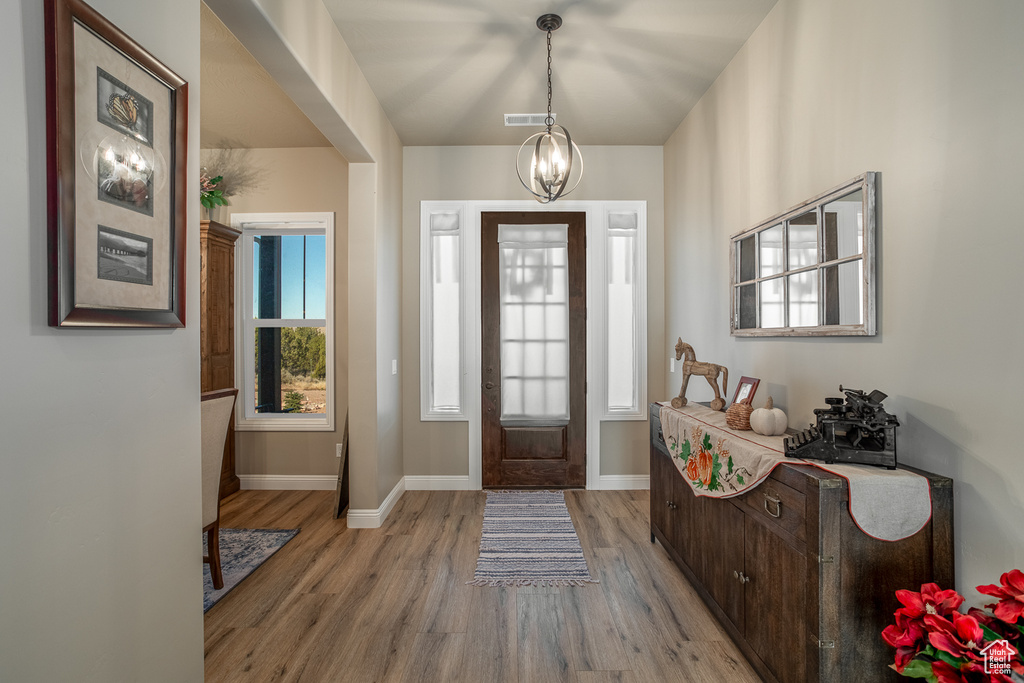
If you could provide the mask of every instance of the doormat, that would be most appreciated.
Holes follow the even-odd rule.
[[[224,587],[214,591],[209,564],[203,563],[204,579],[204,613],[288,542],[298,533],[300,529],[240,529],[220,528],[219,533],[219,546]],[[206,536],[204,532],[203,537],[203,555],[207,555]]]
[[[480,549],[474,580],[466,583],[477,586],[577,586],[598,582],[590,576],[578,537],[561,492],[533,491],[488,491],[485,508]]]

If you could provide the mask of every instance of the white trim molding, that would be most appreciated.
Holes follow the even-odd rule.
[[[602,475],[600,478],[600,484],[599,488],[602,490],[650,490],[650,479],[649,475]]]
[[[405,491],[405,479],[403,476],[377,509],[354,509],[350,507],[346,518],[348,528],[379,528],[392,510]]]
[[[244,490],[334,490],[337,485],[337,475],[285,475],[263,474],[239,474],[240,488]]]
[[[236,270],[235,279],[235,376],[240,395],[235,413],[235,431],[335,431],[334,364],[334,254],[335,214],[330,212],[294,212],[290,213],[236,213],[231,216],[231,226],[243,233],[235,245]],[[265,325],[272,327],[322,327],[325,331],[325,366],[326,405],[324,414],[256,413],[254,403],[255,356],[252,345],[256,329]],[[253,254],[253,239],[259,235],[290,236],[323,235],[325,242],[324,279],[325,319],[258,319],[252,312],[254,275]]]
[[[479,490],[480,487],[473,487],[469,475],[405,475],[405,491],[456,491]]]
[[[485,211],[576,211],[586,213],[588,250],[587,257],[587,381],[589,389],[587,407],[587,489],[604,489],[600,469],[600,442],[601,422],[613,420],[646,420],[646,255],[646,201],[559,201],[557,207],[542,205],[530,200],[505,201],[422,201],[420,207],[420,239],[429,230],[422,225],[432,212],[459,212],[462,238],[463,280],[462,300],[466,313],[462,318],[464,390],[460,417],[448,418],[468,421],[468,489],[479,490],[482,483],[482,408],[479,388],[481,384],[480,275],[480,243],[481,213]],[[610,213],[631,212],[637,216],[636,275],[640,284],[636,289],[637,334],[635,364],[637,375],[637,405],[624,410],[608,410],[606,371],[608,364],[605,334],[607,327],[607,287],[600,284],[607,281],[607,248]],[[613,477],[612,488],[636,488],[640,481],[628,485]],[[424,251],[421,244],[421,272],[425,272]],[[426,418],[421,392],[421,418]],[[422,484],[442,486],[443,481]],[[421,373],[425,361],[421,356]],[[421,338],[421,354],[424,346]]]

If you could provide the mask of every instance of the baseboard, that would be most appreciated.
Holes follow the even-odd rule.
[[[650,486],[650,479],[649,475],[601,475],[599,479],[599,486],[600,490],[649,490]]]
[[[406,475],[405,480],[405,490],[410,491],[416,490],[429,491],[442,491],[451,490],[456,491],[479,490],[479,487],[471,487],[469,475],[459,476],[429,475]]]
[[[253,475],[239,474],[240,488],[244,490],[335,490],[337,486],[337,475],[281,475],[261,474]]]
[[[405,478],[401,478],[383,502],[380,507],[374,510],[370,509],[355,509],[349,508],[347,515],[347,524],[349,528],[379,528],[405,491]]]

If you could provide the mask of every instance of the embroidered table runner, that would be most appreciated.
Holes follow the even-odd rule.
[[[783,436],[763,436],[751,431],[736,431],[727,427],[724,414],[695,403],[676,409],[661,403],[660,416],[663,435],[673,462],[696,495],[723,498],[733,497],[760,483],[780,463],[812,465],[845,478],[849,485],[849,508],[853,520],[862,531],[881,540],[895,541],[913,535],[927,524],[931,516],[930,486],[926,478],[905,470],[889,470],[868,465],[832,464],[785,457]]]
[[[769,475],[776,465],[787,460],[784,454],[784,445],[782,436],[763,436],[750,431],[733,431],[726,426],[725,412],[715,411],[701,405],[691,403],[677,410],[662,404],[660,414],[663,435],[674,464],[693,489],[696,495],[725,498],[735,496],[756,485]]]

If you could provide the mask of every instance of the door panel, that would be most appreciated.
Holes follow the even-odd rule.
[[[483,212],[481,223],[482,408],[483,480],[484,488],[565,488],[586,486],[586,293],[585,212]],[[530,235],[547,235],[559,233],[541,226],[566,225],[567,242],[557,246],[535,241]],[[515,226],[539,226],[536,230]]]

